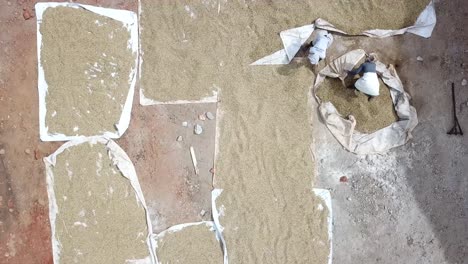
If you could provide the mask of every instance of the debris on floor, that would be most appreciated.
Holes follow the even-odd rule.
[[[215,118],[213,114],[214,113],[208,112],[206,112],[206,116],[209,120],[213,120]]]
[[[198,135],[202,134],[203,130],[202,126],[198,124],[197,123],[194,127],[194,134]]]
[[[198,163],[195,153],[193,146],[191,146],[189,150],[190,150],[190,153],[194,169],[196,175],[198,175],[199,174]]]
[[[28,9],[24,8],[23,11],[23,18],[26,20],[28,20],[34,17]]]

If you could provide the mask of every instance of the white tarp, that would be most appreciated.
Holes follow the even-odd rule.
[[[226,248],[226,244],[223,235],[224,228],[220,222],[220,216],[225,216],[225,209],[224,205],[216,204],[216,201],[223,191],[222,189],[214,189],[212,192],[212,212],[214,224],[219,236],[225,249],[224,264],[228,264],[228,256]],[[324,202],[327,207],[328,211],[327,220],[328,238],[330,246],[330,250],[328,258],[328,264],[332,264],[332,249],[333,227],[333,219],[332,206],[331,195],[329,191],[325,189],[314,188],[313,191],[316,196],[320,198]],[[325,209],[319,207],[319,211]]]
[[[352,70],[357,63],[364,58],[366,54],[364,50],[359,49],[351,51],[336,59],[319,72],[314,84],[313,93],[319,103],[319,112],[328,128],[337,140],[348,150],[357,154],[365,154],[380,153],[404,144],[412,137],[411,133],[418,123],[416,109],[409,104],[410,96],[404,91],[404,87],[393,66],[386,67],[383,63],[377,61],[377,73],[390,90],[391,97],[399,120],[389,126],[370,134],[361,133],[355,130],[356,121],[352,118],[349,120],[342,116],[330,102],[323,102],[316,96],[316,92],[325,78],[339,78],[343,80],[346,76],[345,71]]]
[[[126,100],[123,107],[119,121],[115,126],[118,132],[106,132],[101,135],[94,136],[103,136],[107,138],[117,138],[121,137],[128,127],[130,122],[131,110],[133,101],[134,89],[137,77],[136,73],[138,62],[138,45],[139,45],[137,16],[134,12],[123,10],[111,9],[73,3],[64,3],[46,2],[44,3],[37,3],[35,6],[37,21],[37,44],[38,66],[38,80],[39,102],[39,119],[40,137],[42,141],[61,141],[72,140],[81,137],[80,135],[48,134],[48,128],[46,124],[46,115],[47,113],[46,98],[48,87],[45,77],[44,69],[41,62],[42,36],[40,29],[43,14],[47,8],[60,6],[76,8],[83,8],[94,13],[111,18],[118,21],[122,22],[130,33],[130,38],[128,42],[131,47],[133,53],[137,54],[135,61],[129,76],[129,89]]]
[[[262,58],[252,63],[251,65],[268,65],[289,64],[301,47],[314,31],[314,27],[318,29],[323,29],[347,35],[349,34],[337,28],[329,22],[319,18],[312,24],[290,29],[280,32],[280,35],[284,48],[272,54]],[[395,30],[386,30],[378,29],[368,30],[358,35],[361,35],[377,38],[384,38],[403,34],[408,32],[426,38],[430,37],[436,24],[436,14],[434,5],[434,1],[431,1],[422,12],[417,19],[414,25],[406,28]]]
[[[313,24],[300,27],[290,29],[280,32],[280,36],[284,49],[278,51],[272,54],[262,58],[258,60],[250,65],[268,65],[285,64],[289,64],[294,57],[313,32],[315,28]]]
[[[191,226],[202,225],[206,225],[214,234],[216,238],[221,244],[223,248],[224,264],[227,264],[227,250],[223,239],[222,238],[220,233],[216,227],[215,223],[212,221],[204,221],[200,222],[186,223],[173,226],[165,230],[158,234],[153,235],[154,245],[155,252],[157,252],[158,244],[158,240],[163,237],[168,233],[172,233],[181,231],[182,230],[187,227]],[[156,254],[156,263],[159,264],[164,264],[159,261]]]
[[[88,138],[81,138],[73,141],[69,141],[64,144],[52,154],[44,159],[46,170],[46,179],[49,204],[49,216],[51,228],[51,235],[53,254],[53,259],[55,264],[60,264],[60,243],[56,236],[56,221],[58,210],[54,188],[54,179],[53,168],[56,164],[56,160],[57,156],[72,147],[78,145],[85,143],[94,144],[102,144],[106,145],[110,156],[113,162],[118,168],[124,177],[126,177],[130,182],[135,192],[138,201],[144,209],[146,213],[146,220],[148,232],[147,239],[147,244],[150,255],[148,258],[140,260],[129,260],[129,263],[136,264],[155,264],[155,256],[153,250],[155,242],[152,237],[152,227],[147,207],[137,176],[135,169],[129,157],[114,141],[98,137],[90,137]]]

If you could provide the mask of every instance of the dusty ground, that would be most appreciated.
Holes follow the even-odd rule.
[[[135,101],[130,128],[118,142],[130,157],[136,169],[145,199],[148,206],[153,226],[153,231],[157,233],[173,225],[204,220],[211,220],[211,203],[212,175],[210,171],[213,167],[214,149],[214,139],[216,120],[199,120],[199,115],[209,111],[216,115],[216,104],[169,105],[165,106],[139,106]],[[199,175],[195,174],[189,149],[191,145],[194,149],[198,163]],[[204,130],[201,135],[194,135],[193,124],[201,124]],[[182,141],[177,141],[177,136],[182,136]],[[187,122],[188,126],[184,127],[181,122]]]
[[[352,47],[363,47],[368,51],[377,51],[385,62],[394,63],[406,88],[413,97],[413,102],[418,112],[420,123],[414,132],[414,139],[408,144],[382,155],[356,156],[344,150],[316,116],[315,136],[319,186],[330,189],[332,193],[334,216],[334,263],[386,263],[467,264],[468,258],[468,138],[449,136],[445,134],[453,125],[450,83],[455,81],[458,104],[458,116],[463,130],[468,131],[468,86],[461,86],[462,78],[467,79],[468,44],[468,33],[462,26],[466,21],[468,6],[463,0],[441,1],[437,4],[438,24],[432,38],[428,40],[411,35],[382,40],[376,40],[348,38],[337,40],[332,53],[341,54]],[[349,183],[339,183],[340,176],[348,176]],[[417,61],[417,56],[421,56],[425,61]]]
[[[403,263],[466,264],[468,257],[468,210],[467,206],[468,180],[468,137],[448,137],[445,133],[452,125],[449,81],[456,81],[459,101],[468,101],[468,86],[460,87],[461,78],[467,78],[467,33],[462,30],[468,15],[468,8],[464,0],[446,0],[438,2],[438,25],[432,38],[427,40],[411,35],[378,41],[348,39],[337,48],[342,54],[352,46],[363,45],[382,54],[382,60],[395,61],[404,84],[412,95],[420,118],[420,125],[415,129],[413,141],[384,155],[357,157],[344,151],[318,120],[315,133],[320,186],[332,189],[335,219],[334,263]],[[43,143],[39,141],[38,118],[35,19],[24,20],[23,9],[33,15],[33,1],[0,1],[0,148],[6,152],[0,156],[0,263],[52,263],[47,201],[43,163],[39,158],[54,151],[62,143]],[[135,162],[139,174],[152,175],[155,187],[172,186],[160,190],[162,199],[173,204],[174,208],[183,208],[184,202],[191,210],[182,221],[200,220],[199,209],[205,207],[207,194],[201,191],[191,199],[186,192],[181,200],[174,200],[172,190],[183,183],[183,179],[174,180],[162,172],[144,172],[138,167],[162,155],[168,161],[165,165],[178,171],[184,171],[179,164],[182,160],[173,160],[169,149],[160,148],[160,144],[152,141],[154,148],[145,152],[145,160]],[[141,108],[135,100],[132,124],[126,135],[137,132],[146,136],[138,145],[158,136],[133,130],[136,122],[141,122],[165,132],[164,140],[173,140],[183,130],[169,117],[177,113],[169,107]],[[136,1],[106,1],[81,1],[81,2],[136,11]],[[139,151],[131,148],[129,138],[125,137],[118,142],[135,161]],[[187,109],[176,110],[187,115],[176,117],[182,119],[194,119],[203,108]],[[468,107],[459,107],[459,119],[468,134]],[[175,216],[167,216],[160,226],[177,224]],[[211,155],[209,149],[203,157],[207,169]],[[347,183],[339,183],[339,177],[345,175],[351,180]],[[186,141],[177,153],[185,155]],[[151,178],[139,177],[142,182],[153,183]],[[152,116],[162,123],[147,123]],[[417,62],[416,56],[423,56],[424,62]],[[184,163],[185,169],[190,170],[191,163]],[[159,209],[162,213],[172,206]],[[206,174],[201,182],[206,185]],[[177,174],[180,178],[189,174]]]

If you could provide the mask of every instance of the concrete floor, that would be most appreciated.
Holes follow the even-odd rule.
[[[335,218],[334,263],[405,263],[468,264],[468,137],[450,137],[445,134],[452,125],[452,119],[449,82],[457,82],[457,96],[459,103],[468,101],[468,86],[460,87],[461,79],[466,78],[468,47],[467,31],[463,31],[468,13],[468,6],[464,0],[446,0],[437,2],[438,24],[432,38],[428,40],[409,35],[381,40],[339,37],[331,56],[359,47],[378,52],[384,62],[394,63],[418,111],[420,123],[414,132],[415,138],[406,145],[382,155],[356,156],[343,150],[317,118],[314,127],[319,187],[325,187],[332,191]],[[35,19],[24,20],[23,8],[33,14],[34,1],[24,0],[0,2],[0,148],[6,152],[0,156],[0,263],[51,263],[50,232],[44,168],[41,158],[53,152],[61,143],[40,143],[38,132],[38,116]],[[195,122],[199,113],[213,111],[214,105],[175,107],[141,107],[135,98],[131,125],[124,137],[118,141],[134,161],[138,174],[151,196],[150,200],[163,202],[149,202],[156,229],[160,230],[177,223],[200,220],[199,210],[206,208],[209,197],[210,175],[207,171],[212,163],[213,125],[207,123],[207,133],[199,138],[189,136],[190,132],[178,125],[180,121]],[[111,0],[89,0],[79,2],[137,11],[137,1]],[[191,144],[202,151],[199,157],[202,161],[201,178],[194,178],[186,149]],[[468,107],[458,106],[459,118],[463,128],[468,133]],[[178,146],[174,139],[180,134],[188,139]],[[345,175],[351,180],[347,183],[339,183],[339,177]],[[145,169],[147,163],[155,165],[155,171]],[[416,56],[423,56],[424,62],[417,62]],[[158,131],[159,137],[151,131]]]
[[[208,112],[216,114],[216,103],[180,105],[140,106],[135,102],[130,126],[127,132],[117,142],[126,152],[134,164],[150,214],[154,232],[158,233],[173,225],[211,219],[211,195],[213,176],[211,171],[213,167],[216,120],[200,120],[198,116]],[[192,145],[194,149],[199,171],[198,176],[195,172],[189,150]],[[203,128],[203,132],[200,136],[194,134],[194,124],[200,124]],[[183,126],[182,122],[188,122],[187,128]],[[182,136],[182,141],[177,141],[177,136]]]
[[[410,35],[381,40],[341,37],[335,44],[330,56],[361,46],[369,52],[376,51],[384,62],[395,64],[407,91],[412,95],[420,123],[413,132],[414,138],[407,144],[381,155],[368,155],[358,156],[345,151],[333,137],[318,116],[315,117],[314,134],[318,175],[318,187],[329,188],[332,193],[334,216],[334,263],[381,263],[468,264],[468,137],[449,136],[445,133],[453,126],[453,120],[450,83],[455,81],[458,117],[463,130],[468,134],[468,86],[461,86],[462,78],[467,79],[468,60],[468,32],[463,27],[467,20],[468,4],[462,0],[437,2],[438,24],[432,37],[428,40]],[[348,176],[349,183],[339,183],[340,176]],[[425,61],[417,61],[417,56],[421,56]]]

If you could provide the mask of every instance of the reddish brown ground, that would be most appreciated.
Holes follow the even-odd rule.
[[[0,151],[5,151],[0,156],[0,263],[29,264],[52,264],[48,207],[44,169],[42,158],[57,149],[63,143],[44,143],[39,140],[38,119],[36,24],[33,7],[36,1],[11,1],[1,0],[0,5]],[[141,107],[137,103],[138,92],[135,98],[132,123],[125,136],[119,142],[135,163],[151,214],[152,219],[159,220],[153,225],[159,230],[171,225],[183,222],[200,220],[199,210],[208,211],[204,218],[210,217],[209,207],[209,192],[211,188],[211,175],[208,170],[212,167],[214,132],[214,121],[204,121],[208,132],[196,137],[192,137],[191,128],[182,129],[181,120],[194,121],[200,113],[207,110],[214,111],[215,105],[156,107]],[[137,1],[106,0],[104,1],[80,1],[81,3],[137,11]],[[200,175],[194,177],[188,150],[189,145],[194,146],[201,163]],[[181,143],[175,141],[178,135],[184,136],[185,141]]]
[[[175,224],[211,219],[211,203],[210,194],[212,187],[212,175],[209,170],[213,167],[214,147],[215,120],[198,121],[198,116],[208,111],[216,112],[216,104],[153,106],[141,107],[135,101],[131,124],[128,131],[118,142],[131,158],[135,166],[139,179],[149,210],[154,232],[159,232]],[[199,175],[195,174],[189,149],[191,145],[194,148],[199,169]],[[193,128],[195,123],[201,124],[204,130],[201,135],[194,135]],[[175,139],[179,136],[183,136],[183,141],[179,142]],[[183,121],[188,122],[188,127],[181,126]],[[199,214],[203,209],[206,213],[203,217]]]

